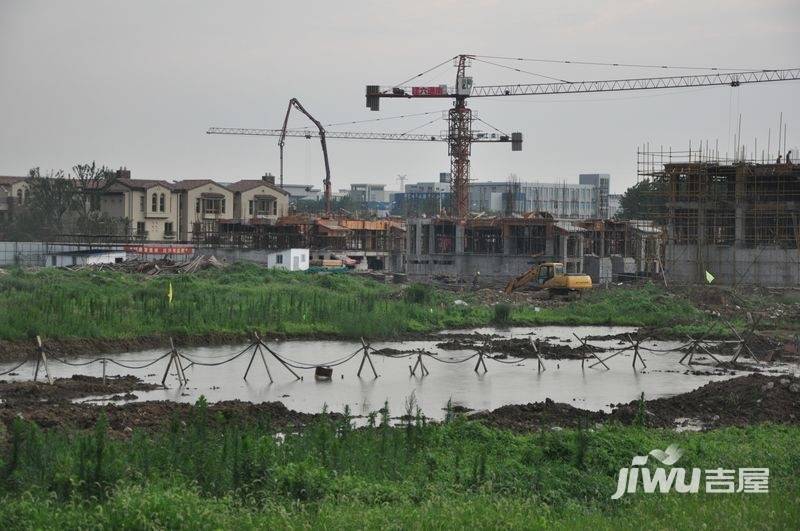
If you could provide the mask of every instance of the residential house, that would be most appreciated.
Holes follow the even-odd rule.
[[[99,196],[99,204],[94,207],[111,218],[123,218],[128,220],[130,228],[130,235],[140,240],[153,241],[173,240],[177,239],[178,217],[178,194],[174,192],[171,184],[164,181],[120,178]]]
[[[274,222],[279,218],[288,214],[289,193],[274,185],[274,183],[264,179],[260,180],[241,180],[228,186],[228,189],[234,193],[233,208],[233,218],[240,221],[249,222],[259,222],[263,221]]]
[[[228,188],[208,179],[200,180],[185,180],[176,182],[171,186],[179,198],[178,205],[179,235],[180,241],[192,241],[198,232],[217,232],[217,222],[234,218],[234,193]]]
[[[28,197],[28,186],[25,177],[15,176],[0,176],[0,221],[8,220],[12,219],[15,208],[24,204]]]

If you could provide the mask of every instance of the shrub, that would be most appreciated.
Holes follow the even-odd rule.
[[[505,324],[509,323],[511,319],[512,307],[511,305],[504,303],[499,303],[494,306],[494,312],[492,321],[497,324]]]

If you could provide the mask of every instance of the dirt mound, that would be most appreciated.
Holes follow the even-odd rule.
[[[503,406],[490,412],[474,414],[471,418],[479,419],[489,426],[510,429],[516,431],[528,431],[546,427],[558,426],[563,427],[577,427],[583,422],[588,421],[592,424],[603,420],[607,417],[606,413],[589,411],[574,407],[568,404],[560,403],[547,399],[543,402]]]
[[[746,376],[709,383],[693,391],[672,397],[646,401],[644,405],[646,425],[660,427],[674,427],[677,419],[689,418],[698,420],[708,427],[733,426],[744,426],[763,422],[786,423],[800,423],[800,378],[788,376],[768,376],[761,374],[751,374]],[[635,401],[628,404],[618,404],[609,418],[627,424],[632,423],[640,409],[639,402]]]
[[[195,410],[191,404],[162,401],[153,401],[120,405],[103,405],[66,403],[30,404],[15,406],[8,404],[0,404],[0,421],[7,425],[15,418],[20,417],[33,422],[44,428],[63,428],[89,429],[93,427],[104,412],[106,416],[111,430],[119,436],[125,436],[134,429],[157,430],[168,428],[172,422],[185,422]],[[209,405],[209,417],[212,422],[227,424],[262,425],[267,429],[277,431],[298,428],[311,422],[317,415],[301,413],[290,410],[281,402],[269,402],[256,404],[238,401],[225,401]]]
[[[113,377],[109,376],[104,384],[102,378],[78,375],[74,375],[69,378],[56,378],[51,385],[44,381],[35,382],[31,381],[15,382],[0,381],[0,398],[7,405],[38,404],[50,402],[63,402],[96,395],[125,395],[135,391],[143,391],[155,389],[160,386],[147,383],[132,375]]]
[[[436,347],[446,350],[465,350],[482,351],[488,353],[498,353],[509,357],[526,358],[536,358],[537,352],[528,338],[514,338],[506,339],[498,338],[468,337],[466,338],[450,339],[444,342],[437,343]],[[587,352],[602,352],[606,349],[590,345],[586,347],[580,346],[573,348],[568,345],[559,343],[552,343],[546,340],[536,340],[539,355],[546,359],[581,359]]]
[[[519,431],[533,431],[546,427],[575,427],[585,419],[592,423],[601,422],[617,422],[627,425],[636,424],[642,419],[647,427],[674,428],[685,419],[690,419],[700,426],[706,428],[729,426],[744,426],[766,422],[796,424],[800,423],[800,378],[788,376],[766,376],[759,373],[710,383],[691,392],[671,397],[615,405],[611,413],[588,411],[561,403],[555,403],[548,399],[544,402],[504,406],[490,412],[473,415],[489,425]]]

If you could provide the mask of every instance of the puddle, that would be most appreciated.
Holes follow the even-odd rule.
[[[168,389],[135,392],[139,400],[167,400],[194,402],[203,394],[211,402],[235,399],[254,402],[279,401],[298,412],[317,413],[326,405],[332,411],[342,411],[347,404],[354,415],[363,415],[381,408],[387,400],[392,416],[403,414],[405,401],[413,392],[418,404],[426,416],[439,419],[445,415],[443,408],[450,398],[454,404],[477,410],[491,410],[504,405],[543,401],[547,398],[586,409],[609,411],[609,404],[637,400],[643,391],[648,400],[683,393],[712,381],[727,379],[742,373],[733,371],[686,374],[687,368],[677,363],[684,353],[676,351],[643,354],[647,369],[631,369],[632,353],[628,350],[606,361],[610,369],[582,367],[580,360],[544,360],[546,371],[538,373],[536,360],[527,359],[518,363],[500,363],[486,358],[487,374],[477,374],[473,371],[476,359],[463,363],[452,363],[473,355],[473,351],[441,350],[436,347],[436,341],[374,342],[373,349],[390,348],[401,350],[423,349],[439,355],[440,361],[425,357],[424,362],[429,372],[427,377],[410,376],[409,369],[416,358],[399,359],[373,355],[372,360],[380,376],[375,380],[367,363],[360,379],[356,376],[361,360],[361,354],[333,369],[332,381],[316,381],[312,370],[294,370],[305,378],[299,381],[273,357],[264,353],[274,381],[271,385],[260,356],[254,360],[247,382],[242,378],[249,362],[249,354],[219,366],[191,366],[185,371],[189,381],[186,387],[179,389],[174,371],[167,379]],[[305,363],[319,363],[343,358],[360,348],[360,343],[349,341],[285,341],[267,343],[273,350],[283,357]],[[634,327],[554,327],[517,327],[506,329],[482,328],[466,332],[494,333],[504,337],[522,337],[571,339],[574,347],[578,342],[571,334],[598,336],[634,332]],[[220,362],[241,351],[246,345],[230,346],[181,348],[180,352],[189,358],[206,363]],[[107,375],[133,374],[150,383],[159,383],[167,363],[166,359],[142,370],[131,370],[108,364]],[[102,376],[101,363],[74,368],[51,360],[50,367],[53,377],[67,377],[77,373],[92,376]],[[164,354],[164,349],[120,354],[114,358],[129,364],[142,364]],[[660,350],[676,349],[681,342],[653,341],[642,344]],[[619,340],[597,340],[590,344],[611,349],[620,348]],[[32,369],[27,365],[13,380],[31,379]],[[72,358],[70,362],[79,363],[90,358]],[[612,351],[598,354],[605,359]]]

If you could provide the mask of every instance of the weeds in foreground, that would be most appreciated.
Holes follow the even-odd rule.
[[[578,429],[519,434],[488,427],[454,414],[446,424],[428,423],[411,396],[397,426],[386,406],[363,427],[354,429],[351,414],[321,416],[307,427],[277,438],[267,418],[245,424],[213,414],[204,400],[200,400],[190,415],[161,432],[136,432],[125,438],[109,435],[108,423],[103,417],[91,431],[70,433],[41,429],[22,419],[15,420],[0,453],[0,519],[12,527],[98,527],[184,527],[188,521],[211,527],[315,526],[344,527],[398,524],[408,525],[422,515],[448,527],[472,520],[475,527],[522,526],[524,522],[607,522],[639,522],[658,514],[659,521],[687,522],[702,517],[712,507],[727,509],[725,522],[745,524],[763,514],[771,514],[771,522],[789,523],[797,514],[796,442],[800,428],[785,426],[733,428],[704,433],[679,433],[636,427],[590,427],[584,423]],[[640,495],[611,503],[619,468],[629,464],[631,457],[677,442],[686,452],[681,462],[684,467],[729,468],[767,464],[772,472],[769,497],[735,495],[699,500],[689,497],[663,496],[656,505]]]

